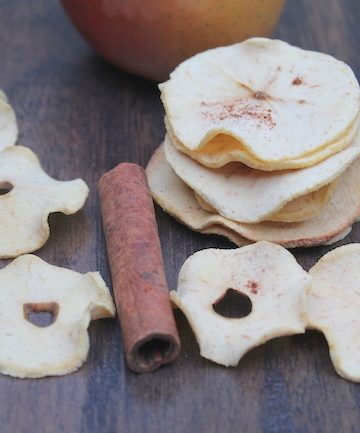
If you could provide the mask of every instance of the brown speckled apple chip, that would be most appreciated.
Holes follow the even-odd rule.
[[[360,244],[350,244],[339,247],[323,256],[309,272],[313,279],[312,285],[307,298],[308,326],[323,332],[328,342],[331,359],[338,374],[344,378],[360,383],[360,348],[359,344],[360,326]]]
[[[342,62],[326,54],[301,49],[282,41],[263,38],[252,38],[237,44],[208,50],[183,61],[170,75],[170,79],[160,85],[161,95],[167,117],[167,131],[175,137],[174,144],[182,151],[197,159],[204,165],[219,167],[231,161],[240,161],[248,166],[262,170],[280,170],[311,166],[349,146],[356,128],[360,106],[359,84],[351,68]]]
[[[16,257],[22,254],[32,252],[38,249],[48,240],[49,232],[48,215],[53,212],[61,212],[68,215],[76,212],[83,207],[88,194],[88,188],[84,181],[80,179],[69,181],[58,181],[47,175],[42,168],[37,157],[30,149],[20,146],[11,146],[0,152],[0,212],[1,216],[0,233],[0,258]]]
[[[91,272],[84,274],[51,265],[34,255],[25,255],[16,259],[9,265],[0,271],[0,373],[21,378],[37,378],[52,375],[63,375],[75,371],[85,362],[89,347],[89,339],[87,329],[90,321],[114,316],[115,308],[109,291],[98,272]],[[33,315],[40,312],[52,315],[52,323],[44,327],[39,326],[32,321]]]
[[[287,250],[280,246],[264,241],[237,249],[230,250],[210,249],[199,251],[187,259],[180,271],[177,290],[171,292],[171,299],[185,314],[197,338],[202,356],[215,362],[227,366],[235,366],[247,351],[273,338],[291,334],[304,333],[306,324],[305,301],[306,291],[311,279]],[[241,318],[227,318],[214,311],[214,305],[227,294],[229,288],[250,298],[252,306],[250,314]]]

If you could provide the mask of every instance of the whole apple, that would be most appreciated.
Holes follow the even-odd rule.
[[[271,32],[281,12],[285,0],[61,0],[64,7],[73,22],[83,35],[100,54],[121,69],[158,81],[165,80],[169,74],[180,62],[194,54],[213,47],[227,45],[255,36],[266,36]]]

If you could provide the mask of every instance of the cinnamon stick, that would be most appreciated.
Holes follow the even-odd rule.
[[[153,203],[148,187],[145,171],[139,165],[128,163],[122,163],[101,177],[99,184],[103,224],[113,284],[113,290],[122,332],[125,355],[128,365],[134,372],[150,372],[167,363],[173,362],[180,352],[180,343],[171,306],[164,268]]]

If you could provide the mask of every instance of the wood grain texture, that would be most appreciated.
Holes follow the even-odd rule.
[[[148,375],[137,375],[128,371],[124,364],[117,321],[107,320],[95,322],[90,326],[91,348],[88,361],[79,372],[65,377],[21,381],[0,375],[0,433],[174,433],[187,432],[228,433],[232,432],[255,433],[319,433],[358,432],[360,423],[360,386],[341,379],[336,375],[330,361],[325,339],[317,332],[272,341],[246,355],[237,368],[226,369],[200,358],[196,342],[184,317],[176,313],[183,349],[177,363]],[[163,113],[156,85],[123,73],[98,58],[73,29],[57,1],[35,0],[0,0],[0,87],[6,91],[17,113],[20,127],[20,143],[35,150],[49,174],[60,179],[83,178],[90,184],[91,194],[83,211],[73,216],[55,215],[51,217],[51,239],[37,254],[50,262],[84,272],[98,269],[110,285],[96,184],[101,175],[121,161],[137,162],[144,166],[164,134]],[[360,2],[356,0],[289,0],[275,35],[302,47],[325,51],[349,63],[360,77]],[[221,238],[196,234],[185,228],[158,209],[157,214],[169,286],[175,288],[178,271],[187,256],[200,249],[210,247],[232,247],[229,242]],[[330,247],[295,251],[298,260],[307,270]],[[360,228],[358,224],[342,243],[360,240]]]

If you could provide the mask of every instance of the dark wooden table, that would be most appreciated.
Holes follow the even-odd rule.
[[[237,368],[224,368],[202,359],[195,340],[184,317],[176,313],[183,346],[180,358],[176,363],[155,373],[141,376],[129,372],[124,364],[117,320],[96,321],[90,326],[91,346],[88,361],[77,373],[63,377],[38,380],[19,380],[0,376],[0,433],[171,433],[294,432],[343,433],[360,431],[360,386],[343,380],[336,375],[329,358],[326,341],[320,333],[308,332],[304,335],[274,340],[246,355]],[[96,185],[100,175],[121,161],[134,161],[145,166],[151,154],[164,135],[163,114],[158,92],[154,84],[121,72],[99,59],[72,28],[56,0],[0,0],[0,87],[6,91],[17,113],[20,129],[20,143],[36,151],[48,173],[59,179],[84,178],[92,190],[84,211],[72,216],[55,215],[51,217],[51,239],[37,254],[50,262],[83,272],[98,269],[110,284]],[[301,47],[325,51],[349,63],[360,78],[360,2],[356,0],[289,0],[275,35]],[[210,247],[231,247],[231,243],[221,238],[192,233],[157,208],[162,245],[170,287],[175,288],[178,271],[187,256],[199,249]],[[330,247],[293,251],[306,270]],[[360,241],[360,229],[358,225],[342,243]]]

